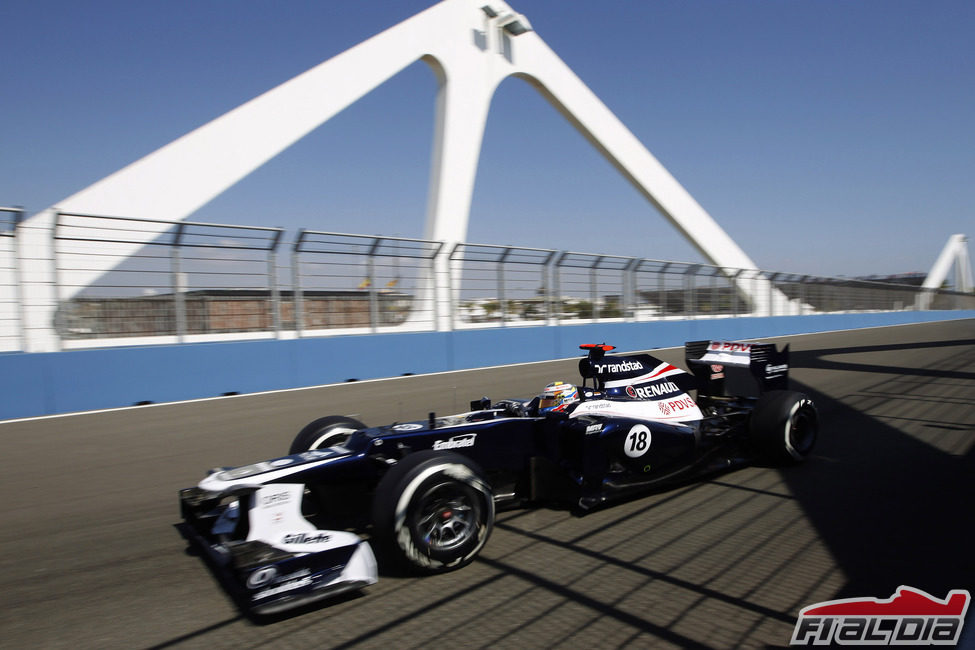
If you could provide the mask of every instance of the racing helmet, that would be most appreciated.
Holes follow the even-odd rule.
[[[539,397],[539,413],[563,411],[570,405],[580,401],[578,389],[574,385],[565,383],[561,381],[556,381],[547,385],[542,393]]]

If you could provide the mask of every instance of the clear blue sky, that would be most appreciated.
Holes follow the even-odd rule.
[[[961,231],[975,238],[975,5],[971,0],[646,1],[511,0],[540,34],[762,268],[828,275],[928,271],[949,235]],[[41,210],[274,86],[433,4],[425,1],[92,1],[10,0],[0,4],[0,203]],[[432,132],[435,83],[432,72],[420,62],[332,120],[194,215],[195,220],[422,237]],[[513,78],[503,83],[492,105],[473,202],[469,240],[692,261],[701,258],[652,207],[529,86]]]

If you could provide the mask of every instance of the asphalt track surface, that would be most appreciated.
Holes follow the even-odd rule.
[[[428,411],[461,412],[472,398],[530,395],[553,379],[575,380],[575,361],[428,376],[0,424],[3,524],[0,533],[0,646],[13,648],[612,647],[758,647],[787,645],[801,607],[835,597],[889,597],[899,585],[911,585],[943,598],[950,589],[975,589],[973,502],[975,486],[975,320],[792,337],[793,385],[816,399],[824,425],[813,459],[794,468],[750,467],[657,493],[579,518],[560,510],[516,510],[502,513],[480,559],[461,571],[430,578],[384,577],[362,594],[270,619],[244,617],[178,531],[177,488],[194,485],[210,466],[240,464],[284,454],[294,433],[310,419],[331,413],[357,414],[369,424],[424,418]],[[682,362],[680,350],[655,353],[671,362]],[[975,642],[971,610],[964,645]]]

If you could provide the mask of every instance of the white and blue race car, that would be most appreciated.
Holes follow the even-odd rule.
[[[475,558],[491,534],[496,508],[559,503],[581,512],[694,477],[754,462],[799,463],[811,453],[818,433],[818,414],[807,395],[788,390],[788,346],[779,352],[773,344],[700,341],[685,344],[688,372],[646,354],[608,356],[611,345],[583,345],[588,354],[580,360],[581,385],[551,385],[545,394],[529,399],[475,400],[468,412],[376,427],[342,416],[327,416],[310,423],[296,436],[288,455],[241,467],[215,469],[196,486],[179,492],[185,532],[205,549],[246,611],[271,613],[375,583],[378,577],[377,555],[387,570],[404,569],[430,573],[460,568]]]

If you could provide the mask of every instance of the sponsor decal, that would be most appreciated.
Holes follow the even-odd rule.
[[[627,394],[633,397],[641,399],[653,399],[665,395],[681,392],[678,386],[673,382],[667,381],[657,383],[644,386],[631,387],[627,387]]]
[[[826,645],[835,643],[842,645],[955,645],[959,641],[971,594],[966,590],[953,590],[942,600],[918,589],[901,585],[889,599],[855,598],[827,601],[804,607],[800,612],[791,641],[791,645]]]
[[[640,424],[632,426],[625,439],[624,444],[624,451],[627,456],[633,458],[637,458],[643,456],[649,448],[651,440],[651,432],[647,426]]]
[[[689,397],[686,397],[681,399],[667,401],[665,405],[674,411],[682,411],[686,409],[691,409],[696,407],[696,404],[693,399]]]
[[[259,600],[292,590],[311,585],[313,581],[310,577],[305,577],[299,579],[286,582],[279,585],[264,590],[253,595],[252,600]]]
[[[269,508],[279,506],[290,501],[290,492],[280,492],[278,493],[261,495],[260,506],[263,508]]]
[[[293,458],[281,458],[269,462],[270,466],[275,467],[280,467],[285,466],[291,464],[295,462]]]
[[[218,480],[229,481],[247,477],[268,471],[273,468],[265,462],[244,466],[221,472],[216,477]]]
[[[605,374],[606,373],[617,373],[643,370],[644,366],[640,362],[632,361],[623,361],[619,363],[607,364],[592,364],[597,373]]]
[[[648,372],[642,374],[626,373],[626,375],[622,375],[623,379],[612,379],[605,384],[605,388],[625,388],[628,384],[633,385],[640,383],[646,383],[673,375],[680,375],[687,374],[682,370],[666,363],[662,363]]]
[[[283,575],[278,577],[273,581],[276,583],[278,583],[300,578],[311,575],[311,570],[307,568],[303,568],[290,574]]]
[[[278,573],[277,569],[273,566],[268,566],[256,570],[249,575],[246,581],[246,587],[253,589],[258,588],[268,583],[276,577]]]
[[[710,367],[713,373],[722,373],[724,369],[724,366],[719,364],[711,364]]]
[[[329,534],[319,532],[319,533],[310,534],[306,533],[288,534],[284,536],[282,543],[287,544],[314,544],[328,542],[331,538]]]
[[[710,350],[728,352],[750,352],[753,344],[725,342],[716,341],[711,343]]]
[[[666,402],[662,401],[658,403],[660,412],[664,415],[671,415],[672,409],[668,406]]]
[[[599,423],[595,424],[591,424],[587,426],[586,430],[586,434],[598,433],[602,431],[603,425]]]
[[[300,456],[303,460],[315,460],[327,457],[333,455],[334,451],[333,453],[330,449],[326,449],[322,450],[312,450],[305,452],[301,453]]]
[[[752,344],[740,343],[716,342],[712,342],[709,347],[706,353],[700,358],[700,362],[712,364],[712,372],[722,372],[725,370],[717,371],[713,369],[715,365],[734,366],[739,367],[750,365]]]
[[[405,423],[403,424],[398,424],[393,426],[391,430],[398,431],[414,431],[422,429],[423,425],[416,423]]]
[[[253,589],[259,588],[267,584],[277,584],[297,580],[311,575],[311,569],[304,568],[289,574],[279,575],[277,567],[273,566],[267,566],[256,570],[249,575],[246,581],[247,587]]]
[[[435,441],[432,448],[435,450],[443,450],[460,448],[473,447],[475,444],[476,433],[471,433],[452,437],[446,441],[442,440]]]
[[[788,365],[784,364],[778,365],[766,364],[765,369],[766,377],[780,376],[788,371]]]

